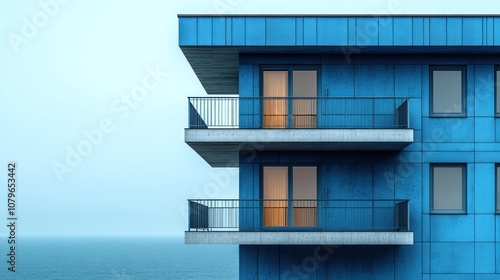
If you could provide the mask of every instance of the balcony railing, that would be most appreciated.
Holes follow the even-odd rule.
[[[302,98],[297,97],[189,97],[189,128],[194,129],[219,128],[395,128],[408,128],[409,122],[408,98],[368,98],[360,97],[353,98],[331,97]]]
[[[277,231],[281,230],[300,231],[409,231],[409,200],[269,200],[207,199],[205,200],[188,200],[189,231],[209,230],[238,231]]]

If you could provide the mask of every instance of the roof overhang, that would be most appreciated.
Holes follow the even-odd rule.
[[[498,54],[500,50],[500,33],[493,31],[500,30],[500,17],[496,15],[221,15],[179,15],[179,45],[208,94],[238,94],[238,83],[240,56],[244,54],[321,54],[358,56],[368,54],[462,54],[466,53],[483,54]]]

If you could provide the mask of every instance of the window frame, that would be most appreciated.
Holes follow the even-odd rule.
[[[321,65],[315,64],[285,64],[281,65],[277,64],[267,64],[259,66],[259,98],[264,98],[264,71],[288,71],[288,87],[287,98],[293,97],[293,71],[310,70],[316,71],[316,98],[320,98],[322,93],[323,93],[321,88],[322,82],[321,78],[322,76],[321,69]],[[289,114],[288,124],[284,129],[295,129],[292,124],[294,123],[290,121],[291,116]],[[260,123],[262,127],[264,124],[263,109],[263,105],[261,105],[261,110]],[[293,106],[292,102],[288,102],[288,112],[293,112]],[[318,127],[319,119],[318,117],[316,120],[316,128]],[[316,114],[319,116],[319,105],[317,108]]]
[[[268,163],[264,163],[260,164],[259,177],[259,200],[263,202],[264,188],[264,167],[288,167],[288,201],[293,200],[293,167],[316,167],[316,184],[317,182],[316,191],[318,204],[317,207],[317,219],[315,227],[301,227],[293,226],[290,221],[293,221],[293,214],[288,218],[291,219],[287,226],[272,227],[263,225],[264,221],[264,212],[262,206],[260,209],[260,229],[264,231],[293,231],[299,229],[302,231],[316,231],[320,228],[322,228],[322,212],[318,202],[322,200],[321,185],[322,187],[321,180],[320,171],[321,165],[312,163],[278,163],[272,162]],[[289,212],[291,212],[292,207],[289,207]]]
[[[429,117],[467,117],[467,65],[433,65],[429,67]],[[434,112],[433,107],[434,103],[433,99],[434,95],[433,89],[434,85],[434,80],[433,75],[434,71],[461,71],[461,80],[462,78],[461,84],[462,90],[461,94],[462,104],[462,112],[458,113],[452,113]]]
[[[467,214],[467,163],[431,163],[429,167],[430,167],[430,193],[429,191],[430,199],[430,204],[429,206],[431,214]],[[452,209],[434,209],[434,167],[460,167],[462,170],[462,210]]]

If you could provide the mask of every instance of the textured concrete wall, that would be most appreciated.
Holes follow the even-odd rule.
[[[422,254],[421,247],[411,246],[326,246],[322,245],[308,246],[254,246],[240,245],[240,279],[345,279],[378,279],[382,280],[395,279],[430,279],[426,276],[422,278],[422,260],[414,257]],[[441,277],[437,274],[437,279],[458,279],[445,275]],[[471,279],[469,275],[464,275],[461,279]],[[481,278],[485,279],[495,279],[493,278]]]

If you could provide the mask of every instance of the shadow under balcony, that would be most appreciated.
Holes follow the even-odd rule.
[[[220,200],[189,200],[188,215],[189,219],[188,229],[185,233],[185,244],[230,244],[253,245],[400,245],[413,245],[413,232],[410,231],[409,200],[252,200],[222,199]]]
[[[310,98],[276,97],[257,98],[249,97],[197,97],[189,99],[189,126],[185,131],[185,142],[190,146],[213,167],[238,167],[239,152],[259,151],[398,151],[413,143],[413,129],[409,128],[409,100],[405,98],[347,98],[325,97]]]

